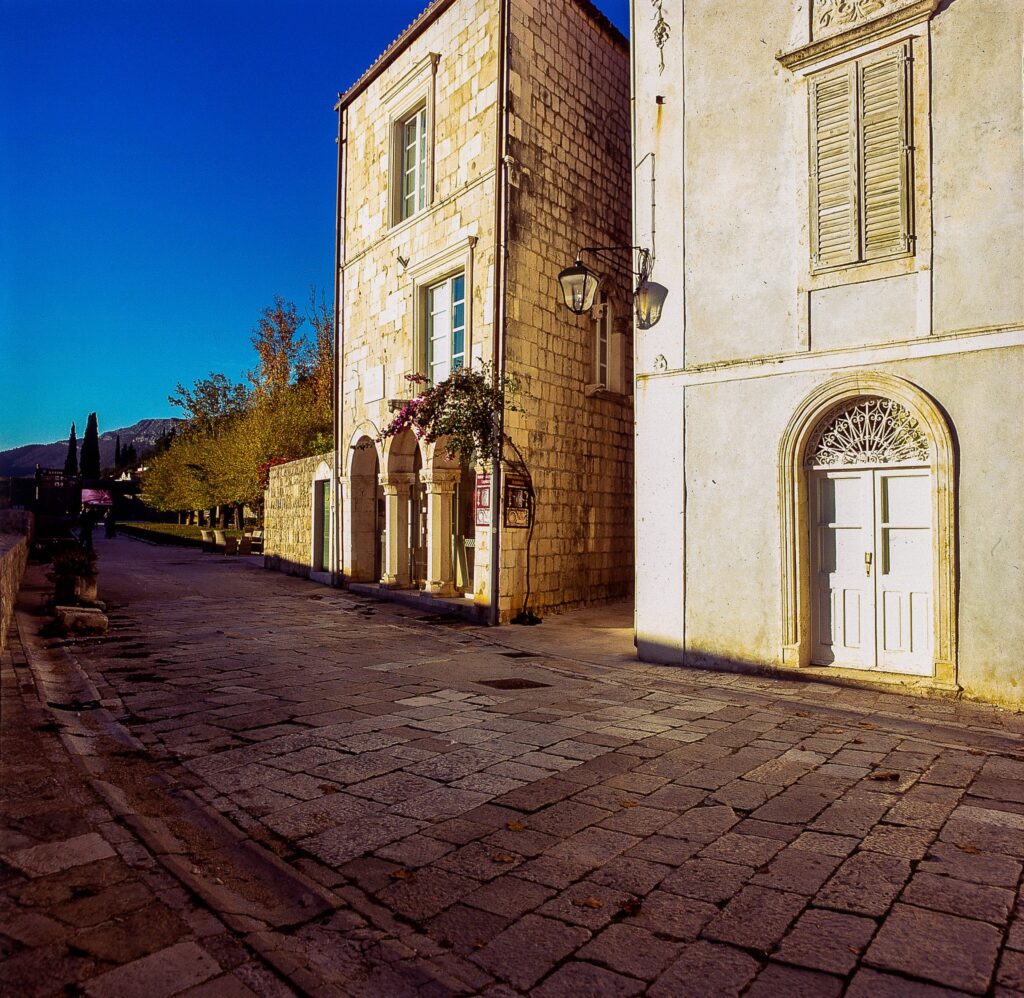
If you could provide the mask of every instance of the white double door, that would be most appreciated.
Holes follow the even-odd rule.
[[[933,545],[931,522],[931,474],[928,468],[883,467],[861,469],[833,468],[810,471],[813,663],[918,675],[932,675]]]

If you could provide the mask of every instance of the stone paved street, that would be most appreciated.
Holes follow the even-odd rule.
[[[990,707],[831,686],[640,665],[633,658],[628,610],[599,609],[547,620],[539,627],[490,630],[352,596],[258,568],[258,562],[118,540],[100,542],[100,596],[111,604],[108,638],[64,644],[37,636],[38,571],[28,580],[18,624],[41,698],[73,709],[39,708],[25,666],[4,686],[5,770],[20,764],[10,732],[19,709],[38,730],[37,780],[69,795],[38,819],[25,798],[5,805],[2,983],[19,993],[58,993],[62,973],[92,994],[321,994],[391,996],[461,994],[563,996],[931,996],[1024,994],[1024,717]],[[107,897],[128,944],[104,950],[87,936],[96,896]],[[70,748],[85,774],[61,772],[56,760]],[[147,966],[154,957],[195,977]]]

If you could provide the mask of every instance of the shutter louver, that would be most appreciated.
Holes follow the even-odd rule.
[[[862,204],[863,258],[867,260],[906,252],[910,250],[909,155],[907,127],[907,52],[901,48],[875,61],[863,63],[860,74]]]
[[[824,268],[857,261],[859,255],[858,234],[858,206],[856,172],[855,87],[853,66],[813,82],[811,92],[812,250],[815,268]]]

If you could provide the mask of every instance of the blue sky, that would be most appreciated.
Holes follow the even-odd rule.
[[[277,293],[304,306],[312,284],[331,294],[335,161],[333,100],[421,10],[427,0],[57,0],[0,0],[0,405],[0,449],[65,438],[72,419],[82,432],[88,412],[98,411],[101,432],[146,418],[177,414],[166,400],[178,381],[189,384],[215,370],[238,378],[252,362],[249,334],[261,310]],[[628,0],[596,0],[625,33],[628,29]]]

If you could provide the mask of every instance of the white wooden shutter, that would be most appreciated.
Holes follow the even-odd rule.
[[[862,193],[861,214],[863,259],[867,260],[909,252],[911,248],[910,157],[908,134],[907,80],[909,51],[904,45],[861,61],[859,85],[861,147],[860,166]]]
[[[855,262],[859,258],[856,134],[856,84],[855,67],[851,65],[812,80],[810,87],[811,144],[811,241],[813,267],[819,269]]]

